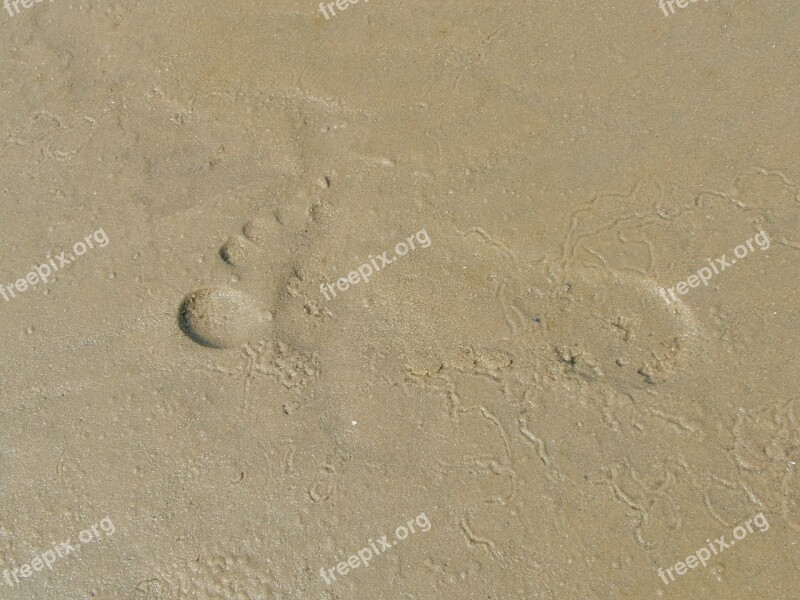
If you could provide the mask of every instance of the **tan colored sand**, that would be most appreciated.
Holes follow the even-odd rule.
[[[571,600],[646,599],[795,600],[798,596],[800,412],[797,389],[800,166],[797,162],[800,13],[793,2],[697,2],[666,18],[655,2],[362,2],[326,20],[314,2],[142,3],[59,0],[34,4],[12,17],[0,9],[2,106],[0,282],[7,287],[102,227],[109,239],[0,306],[0,570],[16,568],[109,517],[115,530],[12,586],[0,579],[0,599],[218,600],[315,599]],[[762,512],[770,524],[665,586],[658,574]],[[659,295],[762,230],[771,242],[669,304]],[[423,513],[431,524],[343,576],[337,564]],[[350,273],[424,229],[431,240],[357,284],[346,280]],[[344,279],[346,288],[327,300],[319,286]],[[186,322],[185,300],[203,291]],[[337,580],[327,585],[319,571],[332,568]]]

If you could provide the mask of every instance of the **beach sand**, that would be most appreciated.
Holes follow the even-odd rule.
[[[799,347],[800,165],[797,159],[800,11],[792,2],[696,2],[666,17],[656,2],[361,2],[326,17],[312,1],[146,3],[57,0],[0,12],[2,103],[1,195],[0,311],[0,598],[12,600],[362,600],[564,600],[647,599],[794,600],[799,596],[800,414],[796,359]],[[676,565],[713,546],[707,565]],[[715,271],[695,286],[700,269]]]

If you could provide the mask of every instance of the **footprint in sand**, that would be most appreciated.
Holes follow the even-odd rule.
[[[180,307],[180,327],[189,337],[198,343],[208,347],[220,349],[239,347],[262,332],[268,318],[255,299],[246,293],[230,288],[219,287],[200,289],[188,295]]]

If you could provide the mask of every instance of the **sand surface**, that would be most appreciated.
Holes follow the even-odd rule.
[[[0,10],[0,224],[0,357],[0,598],[12,600],[570,600],[643,599],[797,600],[800,596],[800,395],[798,389],[800,250],[800,5],[794,0],[707,0],[662,10],[656,1],[362,1],[326,17],[313,1],[143,2],[57,0]]]

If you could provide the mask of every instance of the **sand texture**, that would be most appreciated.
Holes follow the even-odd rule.
[[[18,1],[0,10],[0,228],[0,600],[796,600],[800,599],[800,399],[797,362],[800,349],[800,5],[794,0],[641,2],[435,0],[431,2],[362,0],[342,10],[303,0],[132,2],[113,0]]]

